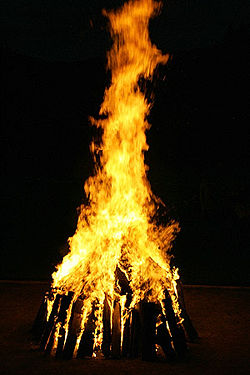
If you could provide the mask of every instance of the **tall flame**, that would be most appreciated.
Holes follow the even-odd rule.
[[[168,290],[175,304],[176,312],[178,308],[175,298],[175,288],[176,270],[170,269],[170,254],[171,244],[178,229],[178,224],[173,222],[167,226],[157,224],[153,219],[160,201],[153,194],[146,175],[147,167],[144,163],[144,152],[148,149],[145,132],[149,127],[147,120],[150,108],[150,104],[141,90],[138,81],[142,79],[151,79],[155,68],[159,63],[166,64],[169,55],[164,55],[149,41],[148,20],[160,10],[160,4],[153,0],[131,0],[120,9],[112,12],[103,11],[104,15],[109,18],[111,35],[114,41],[112,49],[108,53],[108,67],[111,71],[111,84],[105,91],[104,100],[100,109],[101,120],[92,119],[92,123],[102,129],[102,141],[98,143],[92,142],[91,147],[95,162],[95,174],[86,181],[84,188],[90,204],[81,206],[76,232],[69,240],[70,250],[53,275],[53,286],[66,292],[73,291],[75,299],[81,295],[84,300],[82,319],[82,331],[94,304],[96,320],[95,347],[100,346],[102,339],[102,313],[105,296],[109,296],[111,304],[117,299],[122,307],[122,319],[126,319],[128,311],[142,299],[155,302],[164,299],[164,290]],[[126,295],[119,280],[119,273],[123,275],[132,296],[130,303],[125,305]]]

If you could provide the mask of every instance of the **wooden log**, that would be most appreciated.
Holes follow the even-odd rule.
[[[171,338],[168,331],[166,327],[166,322],[163,322],[157,327],[156,342],[159,346],[160,345],[164,353],[167,360],[171,360],[175,358],[175,352],[171,344]]]
[[[107,358],[110,356],[111,348],[111,311],[110,307],[111,299],[109,302],[107,296],[105,296],[103,314],[103,334],[102,351],[103,355]]]
[[[41,340],[40,347],[42,350],[46,350],[48,344],[53,330],[56,322],[58,312],[60,307],[62,296],[63,295],[57,294],[55,300],[53,304],[52,310],[50,314],[49,318],[46,324]]]
[[[57,316],[55,318],[54,323],[45,351],[46,354],[50,354],[57,357],[62,357],[62,352],[65,340],[65,325],[67,317],[67,312],[73,297],[73,294],[74,293],[70,292],[66,295],[62,296],[60,305]]]
[[[96,319],[94,313],[95,309],[94,305],[92,311],[90,314],[85,325],[83,334],[82,335],[77,354],[77,358],[92,357],[93,353],[94,342],[95,324]]]
[[[177,283],[178,301],[180,306],[181,312],[181,316],[183,319],[182,325],[183,325],[186,335],[188,340],[192,342],[196,340],[198,338],[198,334],[187,312],[187,310],[185,304],[184,294],[182,284],[180,280],[180,279],[175,283]]]
[[[166,313],[166,317],[172,338],[174,348],[176,353],[179,358],[183,358],[187,352],[187,348],[184,330],[183,329],[181,325],[177,323],[176,317],[172,306],[172,301],[168,291],[165,291],[165,298],[163,301],[164,306]]]
[[[128,317],[125,322],[123,332],[122,349],[122,357],[126,357],[125,358],[129,356],[130,342],[130,318]]]
[[[46,355],[51,354],[49,355],[55,356],[56,352],[57,344],[57,340],[59,331],[58,330],[60,326],[59,326],[57,322],[57,317],[55,321],[55,322],[51,331],[50,337],[49,338],[45,349],[45,353]]]
[[[147,361],[154,361],[156,358],[156,345],[155,347],[156,339],[156,318],[157,316],[155,303],[142,301],[141,304],[141,316],[142,336],[141,334],[142,342],[142,360]]]
[[[121,310],[119,301],[114,301],[113,313],[112,320],[112,325],[111,344],[111,354],[112,358],[120,358],[121,354]]]
[[[69,308],[73,298],[74,293],[70,292],[69,291],[68,295],[64,295],[62,299],[60,309],[58,315],[58,322],[60,325],[60,329],[59,329],[57,346],[56,351],[56,356],[57,358],[62,357],[63,347],[64,347],[66,331],[65,326],[67,320],[67,316]]]
[[[141,354],[143,360],[152,361],[156,359],[156,344],[161,346],[167,359],[172,359],[176,353],[178,357],[183,357],[187,350],[184,330],[175,315],[169,293],[165,291],[164,305],[166,314],[166,323],[163,319],[161,324],[156,328],[156,318],[159,313],[159,309],[156,304],[143,301],[136,308],[131,311],[130,316],[125,323],[123,335],[123,341],[121,344],[121,307],[119,301],[115,301],[113,306],[112,323],[112,331],[111,328],[111,311],[110,304],[106,296],[104,303],[103,320],[103,335],[102,352],[107,359],[108,357],[117,358],[124,357],[135,358]],[[51,313],[47,322],[47,302],[51,295],[54,291],[46,293],[35,320],[32,329],[35,337],[40,340],[40,348],[47,353],[54,353],[57,357],[72,358],[77,340],[81,331],[83,300],[80,298],[73,304],[66,343],[65,340],[65,326],[68,309],[72,301],[73,293],[66,295],[57,294],[53,304]],[[89,316],[83,332],[77,353],[77,357],[91,357],[93,352],[95,325],[94,306],[93,311]],[[178,296],[183,318],[185,319],[183,325],[187,335],[190,340],[198,336],[186,311],[185,303],[182,288],[178,285]],[[128,294],[127,303],[128,307],[131,301],[132,295]],[[124,290],[128,288],[124,281]],[[169,330],[165,327],[167,321]],[[118,278],[122,279],[120,273]]]
[[[117,265],[115,273],[115,277],[118,282],[120,289],[120,294],[123,295],[131,295],[132,293],[132,291],[130,287],[129,282],[125,273],[124,273]]]
[[[31,331],[32,335],[34,340],[38,342],[40,341],[47,322],[47,304],[50,294],[50,292],[46,292],[44,296],[41,304],[33,324]]]
[[[77,339],[81,331],[82,311],[83,304],[83,300],[79,297],[74,303],[72,308],[71,317],[69,324],[68,334],[67,337],[65,345],[63,351],[63,358],[66,359],[71,359],[73,355]]]
[[[124,324],[123,332],[123,336],[121,345],[122,349],[122,357],[129,357],[130,347],[131,331],[130,327],[131,321],[131,311],[129,315],[129,316],[126,317],[126,320]],[[125,308],[128,309],[131,303],[132,299],[132,292],[128,293],[126,293],[126,297]]]
[[[130,317],[129,326],[130,326],[130,330],[129,351],[129,357],[132,358],[136,358],[140,355],[141,351],[141,321],[138,307],[136,310],[136,308],[132,310]]]

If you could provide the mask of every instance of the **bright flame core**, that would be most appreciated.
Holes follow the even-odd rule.
[[[84,187],[86,194],[89,198],[89,205],[81,207],[76,233],[69,240],[70,250],[53,274],[53,287],[65,292],[74,291],[74,301],[80,296],[84,299],[82,319],[82,332],[94,304],[96,317],[95,348],[100,347],[102,340],[102,313],[105,296],[108,296],[112,306],[114,300],[120,301],[122,313],[122,323],[126,318],[130,310],[140,301],[144,299],[154,302],[161,302],[164,298],[164,290],[168,290],[174,303],[175,311],[178,315],[178,307],[175,296],[175,281],[178,277],[176,270],[170,268],[170,254],[171,244],[178,229],[178,224],[173,222],[168,226],[156,225],[153,219],[160,201],[152,193],[146,174],[146,167],[144,163],[144,152],[148,149],[145,132],[150,127],[146,119],[151,106],[139,88],[138,79],[151,79],[155,68],[158,64],[167,62],[168,56],[163,54],[150,42],[148,28],[149,19],[159,11],[161,5],[153,0],[132,0],[124,5],[122,9],[112,12],[102,12],[109,18],[111,35],[114,41],[112,49],[108,52],[108,67],[111,71],[111,85],[105,90],[104,99],[99,113],[105,119],[96,120],[92,119],[92,123],[103,130],[101,143],[91,143],[91,150],[96,162],[94,175],[87,180]],[[131,291],[132,299],[128,306],[126,302],[126,294],[122,289],[116,271],[122,272]]]

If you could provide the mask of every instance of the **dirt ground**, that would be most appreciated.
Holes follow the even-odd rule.
[[[0,282],[0,375],[8,375],[45,375],[62,374],[111,375],[116,374],[121,375],[125,374],[140,375],[159,375],[163,374],[176,375],[216,374],[224,375],[246,375],[250,373],[250,288],[193,287],[185,286],[184,290],[187,308],[193,322],[199,333],[200,339],[194,344],[189,343],[189,353],[185,361],[172,363],[160,362],[154,363],[137,360],[115,360],[93,359],[57,360],[45,356],[32,345],[31,337],[29,332],[41,302],[43,294],[48,287],[47,283],[31,282]]]

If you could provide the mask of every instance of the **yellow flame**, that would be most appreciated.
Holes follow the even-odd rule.
[[[91,119],[92,123],[102,129],[102,143],[92,143],[91,148],[96,163],[94,176],[89,177],[84,186],[85,192],[89,199],[89,205],[81,207],[76,232],[69,240],[70,250],[53,275],[53,287],[75,292],[75,299],[80,295],[84,298],[82,332],[93,303],[99,308],[95,314],[96,318],[95,347],[101,346],[102,337],[102,312],[105,295],[109,296],[111,300],[120,299],[124,317],[125,301],[116,273],[118,267],[125,276],[132,292],[132,300],[128,310],[135,306],[140,300],[161,301],[164,297],[164,290],[168,289],[178,312],[178,307],[174,297],[176,271],[171,270],[169,251],[179,225],[174,222],[167,226],[157,225],[153,219],[160,201],[153,195],[146,173],[147,167],[144,163],[144,153],[148,148],[145,132],[150,127],[147,120],[151,104],[146,99],[138,84],[139,79],[151,79],[155,68],[160,63],[165,64],[168,60],[168,55],[164,55],[149,41],[148,20],[160,10],[160,4],[153,0],[131,0],[120,9],[112,12],[102,11],[109,20],[111,35],[114,41],[112,49],[108,52],[108,67],[111,72],[111,84],[105,91],[104,99],[100,109],[101,120]]]

